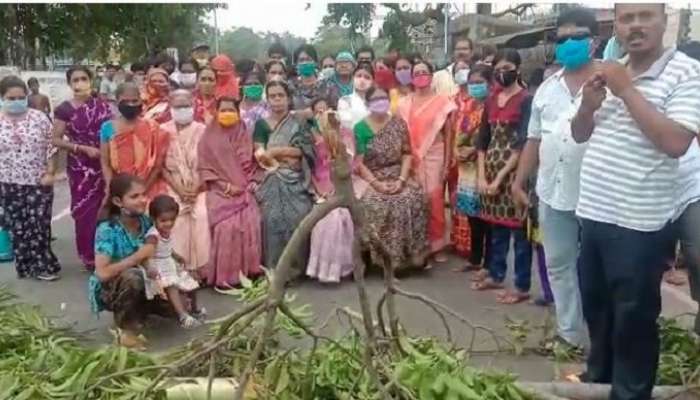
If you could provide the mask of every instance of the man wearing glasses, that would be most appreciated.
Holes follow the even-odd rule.
[[[679,177],[679,157],[684,154],[700,128],[700,63],[673,48],[663,48],[663,37],[667,21],[664,4],[634,4],[620,3],[615,6],[615,33],[628,55],[619,62],[611,61],[596,65],[596,73],[583,84],[581,104],[572,123],[572,137],[579,143],[588,143],[581,166],[579,199],[576,211],[582,222],[581,253],[579,264],[583,312],[589,329],[591,348],[583,380],[599,383],[612,383],[611,400],[650,400],[658,366],[659,342],[657,319],[661,310],[660,284],[668,248],[675,236],[669,223],[676,211]]]
[[[543,237],[548,275],[554,299],[557,321],[557,336],[546,347],[552,349],[555,344],[580,351],[584,343],[585,335],[577,273],[580,228],[575,213],[579,191],[579,176],[585,145],[575,143],[571,135],[571,121],[581,102],[581,89],[584,83],[594,72],[594,62],[592,57],[598,44],[598,25],[594,14],[589,9],[575,8],[560,15],[557,20],[556,41],[556,60],[563,68],[544,81],[534,96],[531,117],[528,127],[528,139],[521,156],[512,189],[515,202],[524,209],[530,206],[525,187],[532,172],[537,168],[537,180],[536,191],[540,201],[538,215]]]

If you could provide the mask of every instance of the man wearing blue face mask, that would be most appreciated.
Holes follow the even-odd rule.
[[[585,81],[593,74],[594,66],[592,56],[598,43],[595,37],[598,31],[595,15],[587,9],[577,8],[560,15],[557,22],[555,54],[557,63],[563,67],[543,82],[534,97],[528,132],[528,140],[520,158],[515,180],[512,186],[513,196],[522,208],[530,207],[529,198],[525,190],[527,180],[537,167],[537,177],[536,192],[540,200],[538,215],[546,255],[547,273],[554,299],[557,321],[557,335],[553,342],[578,349],[583,346],[585,335],[576,266],[579,246],[579,226],[575,213],[579,191],[579,174],[585,145],[575,143],[571,137],[570,125],[581,101],[581,89]]]

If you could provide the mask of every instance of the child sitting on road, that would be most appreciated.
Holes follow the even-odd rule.
[[[182,267],[183,263],[183,258],[174,252],[171,233],[179,212],[179,206],[173,198],[167,195],[159,195],[153,199],[149,207],[149,213],[155,225],[146,233],[145,246],[155,246],[154,254],[147,264],[149,277],[157,277],[151,281],[147,283],[146,295],[152,297],[158,294],[166,298],[178,314],[180,324],[184,328],[191,328],[201,325],[200,319],[204,317],[205,311],[197,306],[195,290],[200,286]],[[189,312],[185,300],[185,296],[189,301]]]

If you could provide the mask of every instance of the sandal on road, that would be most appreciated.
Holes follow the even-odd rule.
[[[468,262],[463,265],[463,266],[452,269],[452,272],[460,273],[462,272],[480,271],[482,268],[481,266],[476,266]]]
[[[480,281],[474,282],[471,285],[471,289],[479,291],[496,290],[503,289],[503,283],[498,283],[494,281],[490,278],[485,279]]]
[[[470,279],[473,282],[479,282],[483,281],[489,277],[489,271],[486,269],[481,268],[483,269],[480,270],[475,272]]]
[[[179,318],[179,322],[182,328],[187,329],[191,329],[203,325],[201,324],[203,323],[196,319],[192,316],[188,314],[184,314]]]
[[[497,302],[503,304],[512,305],[520,303],[526,301],[530,299],[529,293],[526,293],[515,290],[516,291],[506,291],[501,295],[497,296]]]

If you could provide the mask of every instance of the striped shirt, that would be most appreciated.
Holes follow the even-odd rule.
[[[582,162],[580,181],[580,193],[577,211],[579,217],[639,231],[651,232],[661,230],[673,216],[678,206],[679,162],[662,152],[642,133],[621,99],[614,96],[608,90],[608,95],[594,117],[595,126]],[[634,78],[634,85],[651,104],[658,110],[693,133],[700,131],[700,63],[672,48],[667,50],[646,72]]]
[[[679,172],[680,176],[678,198],[679,204],[674,220],[680,217],[688,205],[695,202],[700,201],[700,146],[696,140],[693,140],[686,154],[679,159]]]

